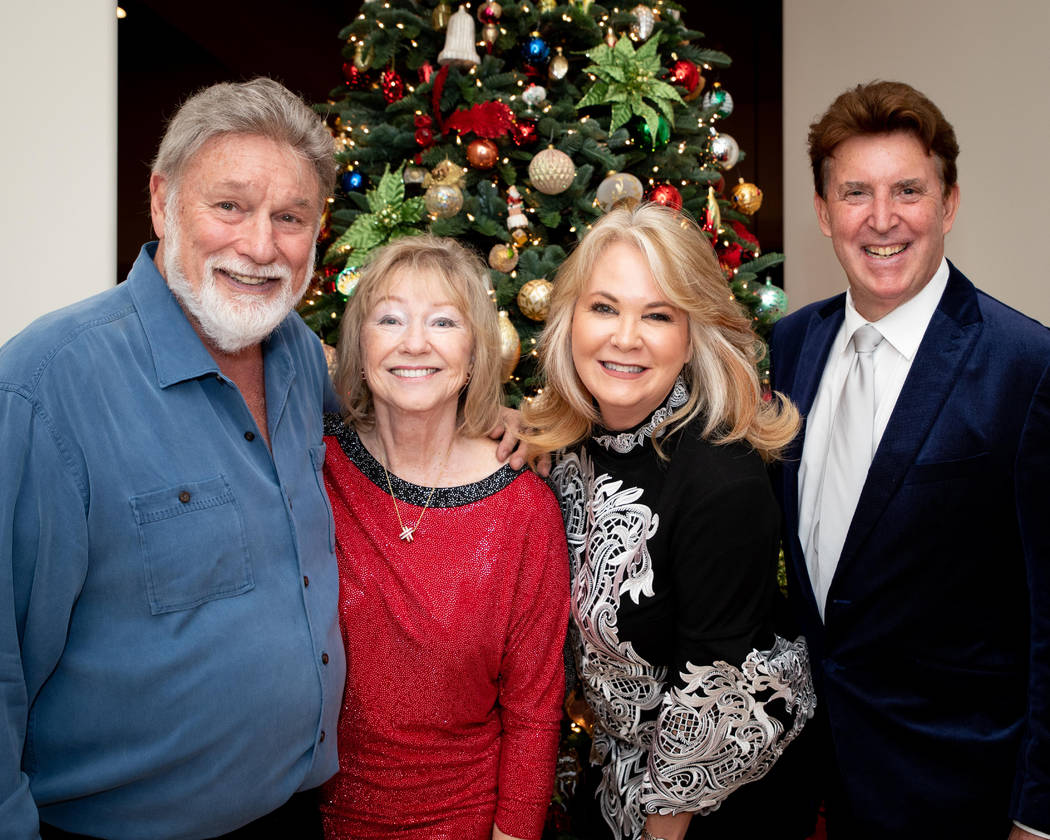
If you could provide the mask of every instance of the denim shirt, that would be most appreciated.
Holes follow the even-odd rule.
[[[6,838],[35,837],[39,820],[73,832],[109,838],[187,838],[223,834],[276,808],[298,790],[316,787],[338,769],[334,738],[346,666],[336,616],[338,591],[331,510],[323,487],[322,412],[333,400],[320,343],[293,312],[263,345],[270,451],[237,387],[220,372],[154,265],[155,244],[143,247],[126,283],[40,319],[0,349],[0,799],[0,825]]]

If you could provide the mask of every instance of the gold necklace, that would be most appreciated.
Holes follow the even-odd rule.
[[[384,470],[388,488],[399,524],[401,528],[399,539],[409,543],[413,541],[414,532],[417,530],[426,511],[429,507],[437,489],[437,485],[431,488],[431,491],[415,524],[410,526],[405,525],[400,513],[392,486],[389,474],[385,465],[385,457],[379,461]],[[437,478],[437,483],[439,485],[447,464],[455,438],[450,443]]]

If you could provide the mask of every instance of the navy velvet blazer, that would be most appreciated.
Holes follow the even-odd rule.
[[[838,779],[856,820],[841,837],[968,837],[1006,840],[1012,820],[1050,832],[1050,330],[976,289],[953,265],[947,286],[919,348],[870,469],[829,591],[825,622],[820,621],[798,537],[798,468],[805,428],[793,444],[775,478],[785,517],[785,547],[792,600],[810,645],[819,700],[830,730]],[[805,416],[812,406],[832,340],[844,319],[844,294],[806,307],[776,324],[771,346],[774,387],[790,397]]]

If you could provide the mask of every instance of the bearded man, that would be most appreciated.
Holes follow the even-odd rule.
[[[321,344],[293,311],[312,275],[316,235],[335,172],[332,142],[321,121],[300,99],[270,79],[208,87],[187,101],[170,122],[149,180],[152,218],[160,243],[145,244],[125,283],[38,320],[0,349],[0,702],[0,821],[6,838],[66,837],[157,838],[309,836],[318,823],[310,792],[336,771],[335,730],[346,667],[337,622],[337,580],[331,514],[322,483],[322,410],[334,407]]]

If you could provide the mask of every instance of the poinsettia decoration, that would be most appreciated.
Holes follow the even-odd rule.
[[[461,134],[474,133],[477,137],[493,139],[506,136],[515,125],[515,116],[509,106],[498,100],[477,103],[468,109],[458,110],[445,121],[444,128],[446,132],[454,130]]]
[[[595,80],[584,96],[576,105],[577,109],[598,105],[612,105],[610,134],[636,116],[644,119],[653,138],[658,135],[660,114],[673,126],[675,104],[684,105],[683,100],[675,88],[657,77],[661,70],[657,39],[649,39],[636,51],[629,37],[621,37],[612,48],[603,43],[585,53],[592,63],[583,71],[594,76]]]
[[[343,261],[352,251],[354,263],[359,266],[365,263],[373,250],[393,240],[418,233],[417,224],[426,213],[423,197],[414,197],[406,200],[403,176],[404,162],[395,172],[391,172],[389,165],[385,166],[383,175],[378,185],[365,195],[371,213],[359,215],[345,232],[328,248],[324,260],[325,264]]]

